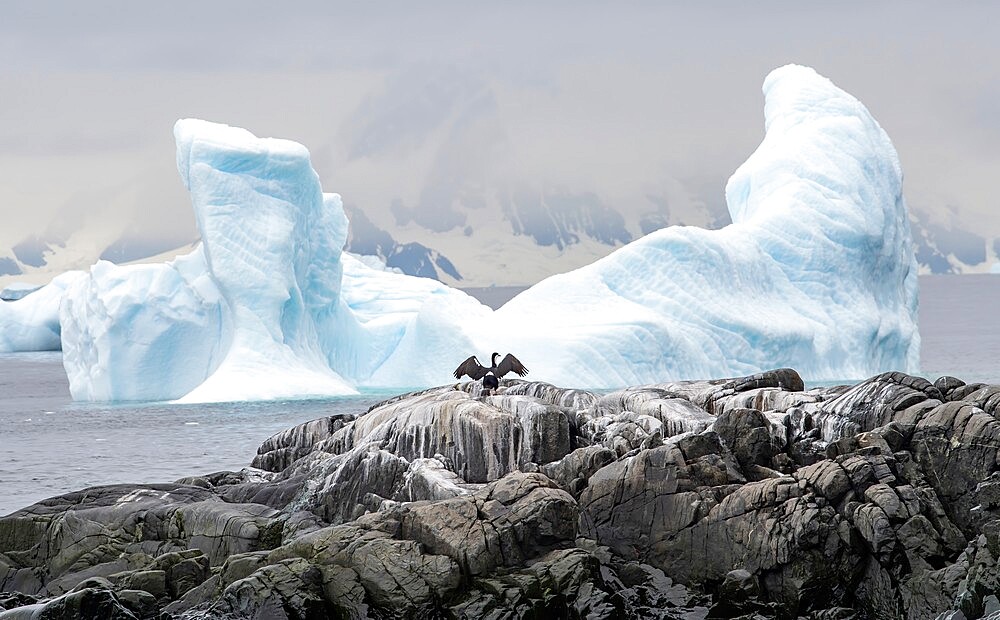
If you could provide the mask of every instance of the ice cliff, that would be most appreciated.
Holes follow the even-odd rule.
[[[436,282],[374,269],[341,252],[348,224],[338,195],[323,194],[305,148],[289,141],[257,138],[245,130],[194,120],[177,122],[178,169],[190,192],[203,243],[199,252],[162,266],[118,267],[102,262],[68,286],[60,312],[65,364],[74,398],[92,400],[179,399],[190,401],[234,400],[349,393],[360,387],[415,387],[449,382],[451,370],[469,354],[514,350],[536,379],[563,385],[599,388],[699,377],[747,374],[770,367],[792,366],[810,380],[857,378],[892,369],[915,372],[918,364],[917,272],[902,193],[900,165],[892,143],[861,103],[809,68],[788,65],[772,72],[764,82],[766,136],[756,151],[732,176],[725,191],[734,224],[717,231],[675,226],[657,231],[582,269],[548,278],[494,312],[465,294]]]

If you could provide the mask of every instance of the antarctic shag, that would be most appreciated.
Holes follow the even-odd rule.
[[[528,370],[516,357],[508,353],[498,365],[496,359],[500,353],[494,352],[491,358],[491,367],[483,367],[474,355],[468,358],[453,372],[456,379],[461,378],[464,374],[475,380],[482,379],[483,388],[493,393],[499,386],[499,379],[509,373],[514,372],[522,377],[528,374]]]

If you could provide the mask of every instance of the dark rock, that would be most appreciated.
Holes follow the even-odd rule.
[[[972,384],[967,384],[952,390],[949,394],[948,401],[962,401],[971,394],[981,389],[990,387],[986,384],[982,383],[970,383]]]
[[[112,590],[101,587],[92,587],[72,591],[55,598],[36,604],[14,609],[0,615],[12,618],[37,618],[41,620],[140,620],[141,616],[134,614]]]
[[[986,487],[980,487],[980,482],[997,469],[997,458],[1000,453],[1000,422],[977,407],[961,402],[948,402],[928,411],[917,424],[911,442],[913,457],[940,498],[951,520],[971,536],[978,525],[990,518],[990,510],[971,511],[979,504],[976,489],[989,493]]]
[[[311,421],[288,429],[271,437],[260,446],[252,464],[255,467],[273,472],[279,472],[290,466],[293,462],[310,453],[315,445],[327,439],[342,428],[347,421],[351,421],[355,416],[332,416]]]
[[[884,426],[872,430],[871,434],[880,436],[887,446],[890,452],[895,452],[904,448],[911,440],[914,429],[914,425],[894,421]]]
[[[160,614],[160,606],[155,596],[148,592],[140,590],[121,590],[116,593],[120,603],[140,620],[152,620],[158,618]]]
[[[165,601],[170,600],[170,596],[168,592],[166,571],[162,570],[143,570],[127,573],[121,577],[118,581],[124,588],[128,589],[144,591],[152,595],[158,600]]]
[[[734,391],[739,392],[761,388],[778,388],[793,392],[800,392],[804,390],[804,383],[800,376],[793,368],[781,368],[736,379],[724,385],[727,389],[731,386]]]
[[[751,409],[730,409],[719,415],[713,425],[713,430],[718,434],[733,453],[744,470],[751,465],[769,466],[774,455],[783,449],[783,445],[777,439],[767,418],[761,412]]]
[[[401,536],[419,542],[431,552],[448,556],[456,560],[467,574],[483,575],[503,566],[515,566],[553,546],[576,539],[577,505],[570,495],[559,489],[547,478],[538,474],[511,474],[471,496],[413,506],[403,514]]]
[[[759,581],[755,575],[744,569],[738,569],[728,572],[719,588],[716,602],[709,611],[708,619],[731,618],[763,618],[774,617],[778,612],[776,605],[763,603],[760,598],[762,593]]]
[[[946,400],[950,400],[950,394],[955,390],[966,385],[966,383],[960,379],[950,376],[940,376],[933,384],[939,391],[943,395]]]
[[[737,603],[745,602],[758,597],[760,594],[760,587],[757,578],[748,571],[743,568],[728,572],[719,590],[719,594],[721,598]]]
[[[693,434],[683,437],[676,443],[677,447],[681,450],[685,461],[693,461],[709,455],[725,455],[725,450],[721,443],[721,436],[716,432],[710,431],[697,434]]]
[[[618,618],[978,618],[1000,615],[1000,388],[943,377],[934,384],[902,373],[884,373],[854,385],[804,389],[795,371],[784,369],[742,378],[636,386],[601,395],[534,382],[504,380],[496,395],[482,395],[479,385],[464,383],[400,395],[356,415],[327,417],[279,433],[262,445],[252,467],[185,478],[174,484],[99,486],[42,502],[0,519],[0,592],[0,613],[22,617],[197,618]]]
[[[705,618],[708,610],[698,604],[702,601],[685,587],[675,584],[658,569],[635,562],[620,564],[609,558],[601,559],[600,554],[578,548],[551,552],[523,569],[473,581],[470,588],[448,611],[456,618],[658,618],[665,619],[688,618]]]
[[[18,592],[0,592],[0,611],[35,604],[42,598]]]
[[[286,560],[262,568],[249,576],[233,583],[223,591],[217,602],[195,617],[207,619],[216,618],[248,618],[299,619],[335,617],[335,608],[326,602],[324,591],[324,574],[319,568],[303,560]]]
[[[544,465],[540,468],[542,472],[574,496],[577,497],[587,485],[590,478],[593,474],[616,459],[616,453],[603,446],[595,445],[576,449],[572,452],[558,461]]]
[[[988,385],[980,388],[969,394],[963,397],[963,401],[978,407],[987,413],[994,415],[1000,414],[1000,385]]]
[[[355,524],[329,527],[306,534],[269,555],[268,566],[288,560],[301,559],[325,571],[323,591],[327,601],[348,610],[370,605],[412,614],[452,595],[460,583],[461,571],[458,564],[450,557],[424,553],[420,544],[413,541],[396,539],[401,530],[398,515],[390,514],[358,520]],[[296,567],[304,571],[305,565],[297,564],[280,570],[286,571]],[[226,588],[232,588],[244,581],[240,579]]]
[[[789,446],[788,453],[792,461],[800,467],[814,464],[819,461],[827,458],[827,444],[817,440],[819,432],[816,431],[817,438],[804,439],[796,441]]]
[[[752,408],[761,411],[769,410],[783,412],[806,403],[814,403],[818,401],[817,396],[803,391],[804,386],[802,380],[793,369],[780,369],[740,378],[703,381],[691,381],[662,384],[655,386],[672,394],[686,399],[709,413],[717,415],[730,408]]]
[[[182,552],[177,552],[158,557],[152,565],[154,569],[164,570],[168,597],[172,600],[182,597],[189,590],[199,585],[207,579],[209,574],[209,559],[199,550],[195,549]]]
[[[169,603],[163,607],[163,612],[172,615],[180,614],[196,608],[203,608],[221,596],[220,576],[217,574],[211,576],[199,585],[187,591],[182,597]]]

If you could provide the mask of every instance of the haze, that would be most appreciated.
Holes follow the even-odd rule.
[[[563,3],[502,5],[303,2],[284,12],[271,2],[145,2],[7,2],[0,25],[0,253],[32,237],[77,235],[73,258],[83,268],[107,245],[123,238],[151,254],[197,239],[189,201],[174,168],[173,122],[191,116],[245,127],[258,135],[290,138],[308,146],[323,184],[391,234],[445,244],[473,222],[490,222],[468,210],[486,206],[498,187],[592,195],[621,214],[633,236],[643,215],[659,208],[665,223],[725,224],[725,179],[755,148],[763,134],[761,84],[769,70],[790,62],[810,65],[865,103],[893,139],[906,172],[905,192],[914,217],[972,249],[1000,235],[1000,224],[992,184],[1000,163],[1000,43],[995,31],[1000,9],[992,3],[793,3]]]

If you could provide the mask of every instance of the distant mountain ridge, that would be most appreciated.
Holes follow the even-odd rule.
[[[917,259],[923,273],[938,274],[952,274],[1000,272],[1000,238],[989,239],[952,221],[948,225],[935,223],[925,211],[911,209],[911,226]]]
[[[462,276],[450,260],[438,252],[418,243],[401,244],[395,241],[389,233],[375,225],[361,210],[350,205],[345,205],[345,210],[351,223],[349,233],[346,251],[360,255],[377,256],[390,268],[398,269],[406,274],[435,279],[441,281],[449,280],[456,282],[462,281]]]
[[[669,212],[650,212],[639,219],[640,234],[632,234],[625,225],[625,217],[592,194],[521,194],[507,198],[501,217],[488,221],[483,210],[467,209],[460,229],[441,233],[421,226],[411,219],[392,232],[374,223],[362,209],[349,203],[344,207],[352,223],[346,250],[355,254],[376,256],[389,267],[410,275],[432,278],[458,287],[495,286],[521,286],[584,265],[647,233],[671,224]],[[0,284],[21,280],[42,283],[66,270],[87,268],[99,259],[121,264],[188,252],[197,240],[172,248],[133,227],[108,244],[78,241],[95,237],[83,230],[64,235],[30,235],[8,249],[0,248]],[[948,225],[934,224],[924,211],[911,211],[911,225],[917,259],[922,274],[966,274],[1000,272],[1000,238],[987,238],[955,223]],[[702,226],[717,227],[725,222],[714,221]],[[479,254],[467,250],[479,246]],[[402,240],[423,237],[422,241]]]

